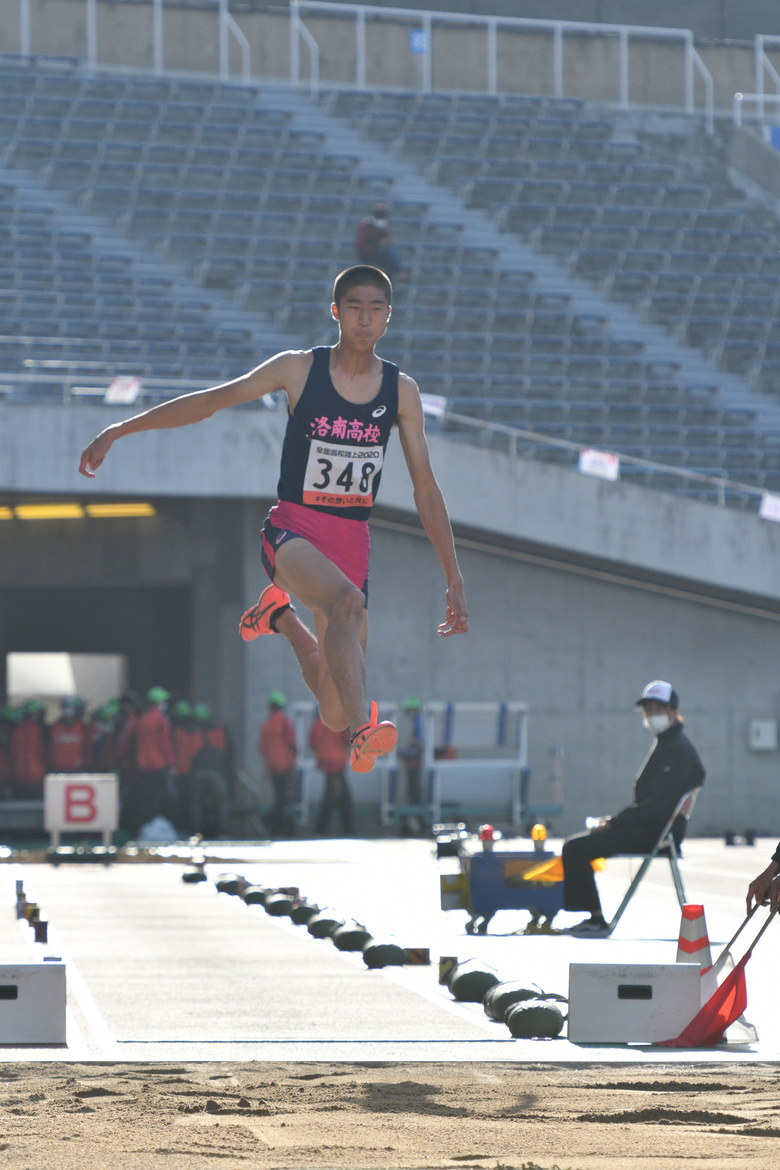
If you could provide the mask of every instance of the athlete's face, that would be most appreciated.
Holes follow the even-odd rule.
[[[338,305],[334,303],[332,307],[332,315],[339,324],[342,340],[359,349],[371,349],[379,341],[386,331],[391,312],[391,308],[385,296],[377,287],[368,285],[351,288],[341,299]]]

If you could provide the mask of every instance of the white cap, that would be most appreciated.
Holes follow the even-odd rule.
[[[639,698],[636,702],[637,707],[643,705],[646,701],[651,700],[670,705],[674,709],[679,708],[679,697],[669,682],[656,679],[647,684],[644,688]]]

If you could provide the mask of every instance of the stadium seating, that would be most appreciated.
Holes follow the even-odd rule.
[[[461,414],[580,444],[604,446],[644,459],[773,489],[780,487],[779,436],[760,432],[751,410],[725,407],[716,379],[688,380],[677,365],[649,359],[641,342],[615,333],[609,315],[584,311],[567,293],[542,289],[534,270],[504,269],[498,249],[475,246],[459,222],[445,221],[428,203],[400,198],[387,174],[373,174],[356,153],[340,153],[256,88],[201,81],[87,73],[64,66],[42,69],[7,58],[0,68],[0,157],[8,171],[0,186],[1,384],[15,393],[48,393],[122,373],[139,374],[161,393],[174,393],[179,379],[206,383],[236,376],[265,356],[276,335],[302,345],[322,343],[334,336],[327,306],[334,272],[352,262],[355,224],[376,199],[392,200],[392,228],[410,278],[397,292],[393,323],[381,352],[418,376],[423,390],[447,395]],[[780,363],[777,222],[730,187],[724,163],[689,148],[660,150],[655,140],[578,101],[541,98],[339,92],[325,96],[327,110],[459,195],[465,207],[486,212],[509,237],[513,232],[687,344],[703,349],[717,364],[772,392]],[[33,173],[59,200],[31,199],[13,172]],[[523,449],[539,457],[571,463],[575,454],[526,439]],[[637,482],[667,486],[664,472],[624,467]],[[80,225],[62,210],[62,196],[83,213]],[[114,243],[110,248],[94,224],[111,226]]]

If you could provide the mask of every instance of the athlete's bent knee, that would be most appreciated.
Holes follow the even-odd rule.
[[[362,618],[365,608],[365,597],[362,591],[353,585],[347,585],[335,598],[330,608],[328,615],[329,622],[344,620],[352,622],[359,622]]]

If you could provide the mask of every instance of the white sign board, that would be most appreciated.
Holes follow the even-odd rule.
[[[447,406],[447,397],[427,394],[421,394],[421,398],[424,414],[429,415],[434,418],[442,418],[446,412]]]
[[[580,451],[578,468],[581,473],[612,481],[618,480],[620,463],[619,456],[615,453],[585,448]]]
[[[105,393],[104,399],[105,403],[124,404],[134,404],[137,398],[142,384],[141,378],[133,376],[116,376],[111,381]]]
[[[759,516],[764,519],[771,520],[776,522],[780,521],[780,495],[764,492],[761,501],[759,509]]]
[[[80,773],[76,774],[46,774],[44,788],[44,824],[46,831],[52,834],[53,843],[57,846],[61,832],[102,832],[106,844],[110,843],[110,834],[118,828],[119,810],[118,777],[113,774]]]

